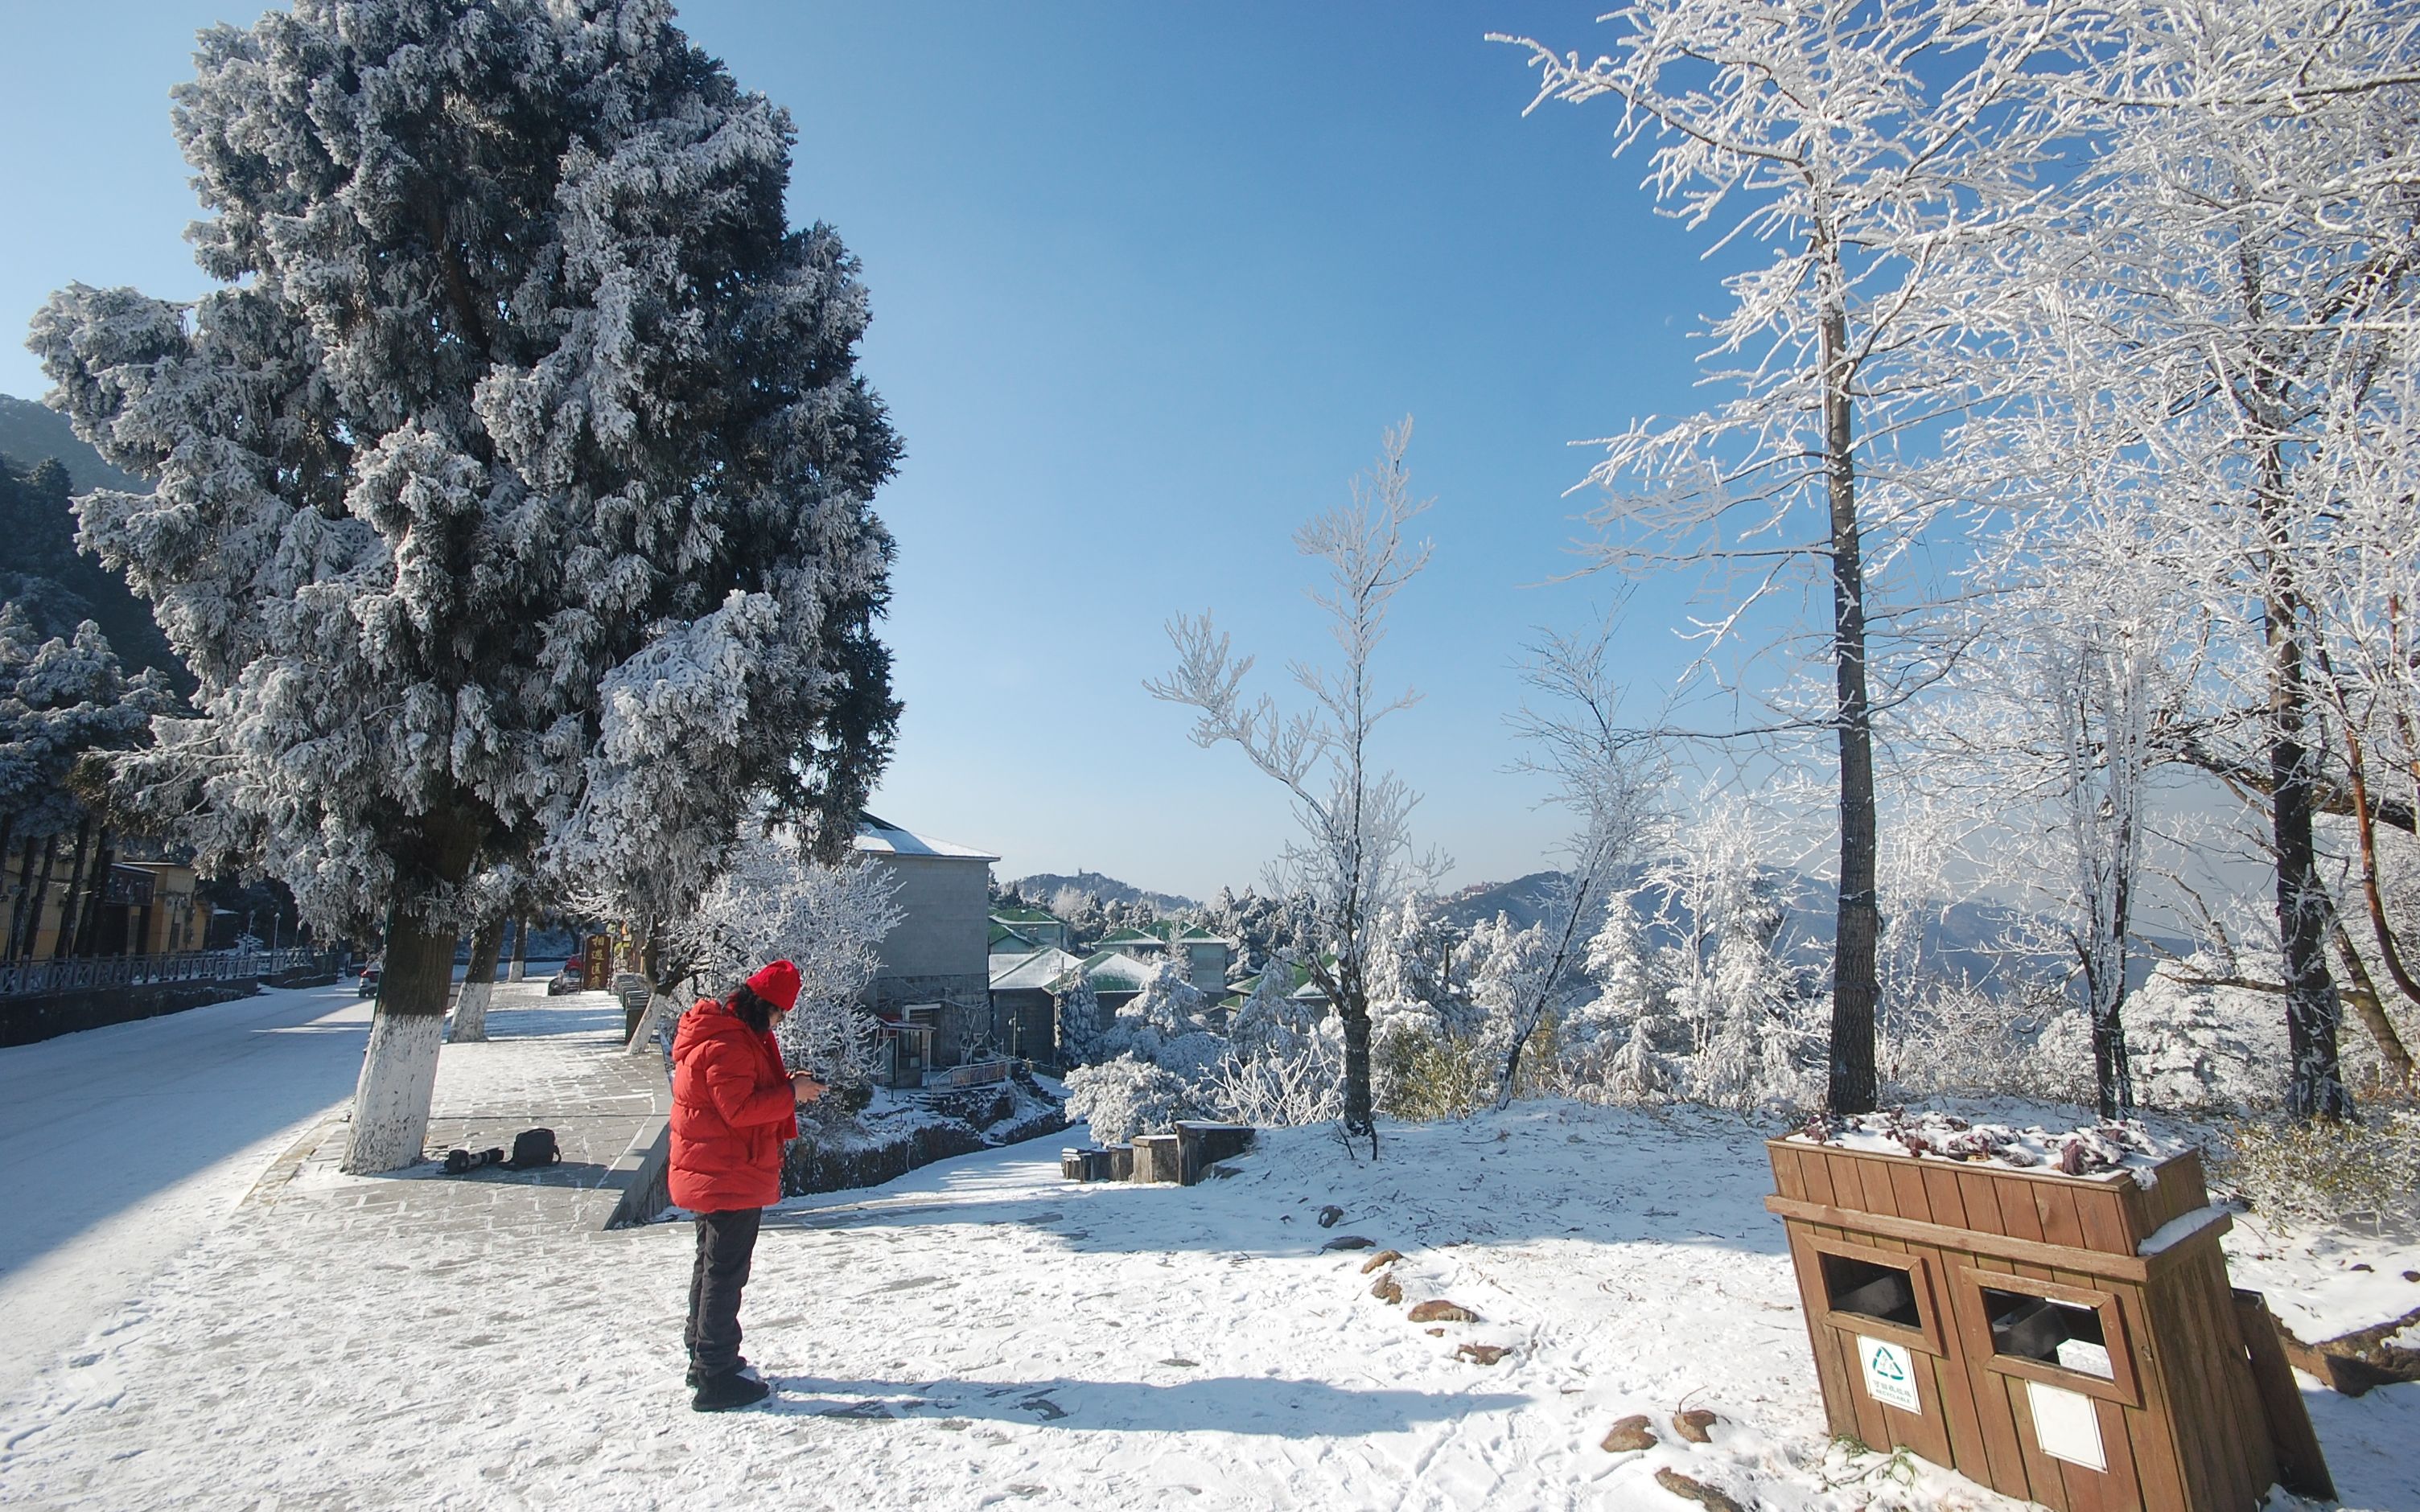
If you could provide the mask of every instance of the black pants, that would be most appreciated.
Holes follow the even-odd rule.
[[[753,1208],[697,1214],[697,1237],[685,1339],[690,1364],[703,1379],[731,1371],[739,1356],[742,1333],[737,1316],[761,1222],[762,1209]]]

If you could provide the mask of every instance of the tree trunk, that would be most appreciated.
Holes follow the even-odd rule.
[[[659,1026],[678,1019],[685,1007],[677,990],[691,972],[688,961],[675,961],[665,948],[659,926],[650,920],[644,927],[638,969],[648,982],[649,995],[627,1037],[626,1049],[632,1055],[645,1055],[654,1043]]]
[[[483,1041],[487,1039],[485,1021],[492,992],[505,922],[501,917],[484,922],[474,931],[464,982],[449,1026],[448,1040],[455,1042]]]
[[[18,959],[31,960],[37,952],[39,929],[47,903],[51,879],[56,858],[57,836],[54,834],[43,839],[38,872],[31,872],[16,953]]]
[[[2288,1109],[2298,1119],[2345,1119],[2355,1116],[2351,1099],[2342,1080],[2337,1049],[2342,1005],[2324,960],[2331,908],[2318,871],[2313,825],[2318,754],[2303,739],[2307,699],[2301,644],[2290,602],[2273,585],[2264,606],[2265,632],[2271,654],[2270,759],[2273,777],[2273,835],[2277,861],[2276,903],[2283,949],[2289,1053]],[[2282,570],[2273,554],[2272,573]]]
[[[380,985],[373,1025],[355,1097],[351,1128],[341,1169],[349,1174],[373,1174],[406,1167],[420,1161],[448,998],[458,930],[427,915],[426,900],[464,882],[475,860],[483,830],[473,813],[439,809],[424,819],[424,828],[396,853],[398,878],[389,914]]]
[[[2121,1011],[2127,990],[2124,971],[2125,952],[2120,945],[2114,973],[2105,966],[2086,971],[2086,988],[2091,997],[2090,1024],[2099,1116],[2106,1121],[2133,1117],[2136,1106]]]
[[[518,983],[525,980],[528,939],[531,918],[527,913],[521,913],[514,921],[512,951],[505,980],[509,982]]]
[[[14,875],[18,893],[9,902],[8,920],[8,961],[16,961],[24,951],[24,910],[34,897],[34,837],[28,836],[17,855],[17,872]]]
[[[452,926],[426,922],[400,901],[390,911],[378,1002],[368,1046],[355,1096],[351,1128],[341,1169],[349,1174],[374,1174],[406,1167],[421,1160],[458,934]]]
[[[92,875],[88,884],[76,950],[78,955],[90,956],[100,953],[99,929],[105,907],[108,882],[115,866],[116,846],[113,833],[104,825],[100,837],[100,846]]]
[[[1820,327],[1825,464],[1835,606],[1836,725],[1839,768],[1839,865],[1828,1095],[1829,1109],[1838,1115],[1872,1112],[1878,1100],[1875,1049],[1879,916],[1877,887],[1878,817],[1875,795],[1860,523],[1856,513],[1852,398],[1845,314],[1838,301],[1837,251],[1823,249],[1835,287],[1828,291]]]
[[[52,954],[53,959],[63,959],[74,953],[86,877],[86,865],[91,858],[92,817],[87,813],[79,820],[69,877],[63,895],[61,920]]]
[[[2375,1043],[2387,1071],[2399,1088],[2409,1091],[2414,1088],[2414,1066],[2408,1050],[2386,1011],[2377,988],[2339,918],[2333,933],[2339,958],[2349,980],[2341,988],[2341,995],[2350,1002]]]
[[[1375,1134],[1371,1060],[1371,1023],[1366,1001],[1339,1002],[1338,1009],[1342,1026],[1344,1052],[1343,1124],[1347,1138],[1370,1138],[1374,1154]]]

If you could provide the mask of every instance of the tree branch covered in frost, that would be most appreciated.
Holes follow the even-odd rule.
[[[1720,408],[1678,421],[1648,418],[1600,442],[1606,454],[1586,480],[1606,498],[1593,515],[1597,563],[1639,572],[1691,566],[1713,578],[1731,604],[1697,628],[1708,657],[1765,619],[1763,602],[1795,584],[1830,589],[1829,696],[1760,728],[1831,732],[1837,749],[1840,838],[1828,1099],[1843,1113],[1874,1108],[1878,935],[1874,720],[1935,680],[1957,650],[1953,621],[1869,602],[1885,574],[1916,575],[1918,536],[1954,503],[1909,444],[1994,401],[2001,389],[1977,314],[1998,291],[1972,250],[2033,208],[2043,142],[2012,125],[2028,109],[2032,63],[2045,51],[2050,10],[1885,0],[1847,8],[1787,0],[1643,0],[1606,18],[1623,29],[1612,52],[1587,64],[1528,38],[1497,37],[1527,49],[1541,79],[1532,103],[1618,99],[1617,154],[1652,138],[1647,182],[1661,206],[1695,229],[1720,228],[1709,253],[1739,240],[1769,250],[1769,262],[1726,280],[1731,304],[1709,331],[1714,380],[1735,392]]]
[[[2093,150],[2053,206],[1979,266],[2017,295],[1991,311],[2007,320],[2012,402],[1961,459],[1976,492],[2023,515],[2085,506],[2119,528],[2206,615],[2211,651],[2191,704],[2159,735],[2160,753],[2208,768],[2265,810],[2289,1036],[2287,1102],[2301,1117],[2345,1118],[2352,1106],[2337,1067],[2340,1000],[2326,964],[2333,916],[2319,821],[2346,779],[2331,753],[2327,655],[2392,614],[2393,579],[2368,579],[2362,542],[2412,538],[2412,337],[2420,327],[2419,88],[2405,83],[2420,36],[2408,6],[2290,0],[2281,5],[2200,9],[2125,2],[2084,11],[2069,42],[2073,67],[2045,73],[2047,129]],[[2312,85],[2280,109],[2279,86],[2292,78]]]

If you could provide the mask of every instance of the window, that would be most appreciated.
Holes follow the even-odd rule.
[[[1822,1272],[1831,1310],[1916,1329],[1923,1326],[1911,1271],[1832,1252],[1821,1255]]]
[[[1943,1317],[1931,1261],[1922,1255],[1830,1236],[1792,1233],[1793,1260],[1808,1311],[1817,1320],[1843,1335],[1873,1337],[1937,1357],[1948,1352],[1942,1335]]]
[[[2115,1380],[2111,1357],[2098,1308],[1987,1287],[1979,1288],[1995,1354],[2028,1359],[2107,1380]]]
[[[2118,1292],[2051,1281],[2008,1272],[1960,1266],[1953,1312],[1968,1352],[1990,1370],[2120,1404],[2140,1405],[2139,1388],[2128,1341],[2125,1309]]]

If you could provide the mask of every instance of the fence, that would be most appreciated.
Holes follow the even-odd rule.
[[[338,952],[305,947],[292,947],[274,950],[257,949],[170,952],[158,954],[85,957],[0,963],[0,998],[99,988],[277,976],[312,969],[334,970]]]

